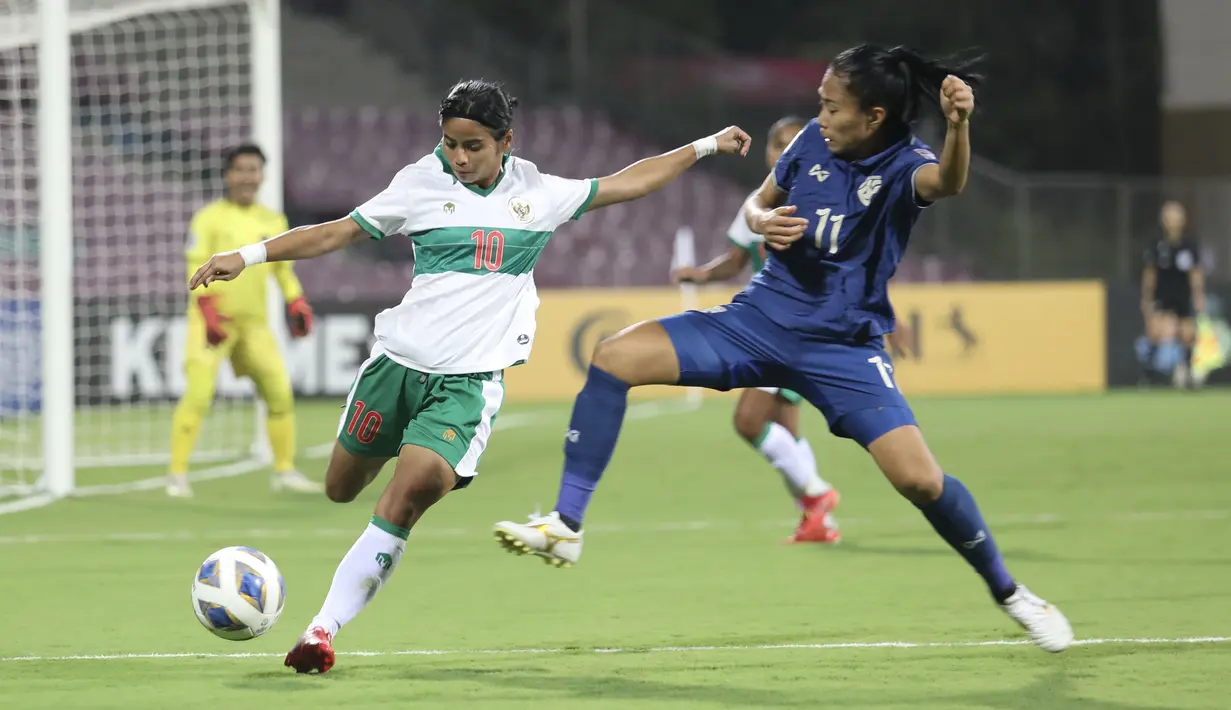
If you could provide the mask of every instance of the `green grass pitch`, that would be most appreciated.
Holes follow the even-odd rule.
[[[987,597],[979,579],[882,480],[862,450],[829,436],[818,413],[805,412],[805,426],[823,470],[845,496],[837,513],[846,539],[836,548],[784,545],[795,514],[776,475],[730,431],[731,399],[710,400],[698,411],[631,420],[588,517],[586,552],[577,568],[563,570],[503,553],[489,535],[491,523],[553,504],[568,406],[512,410],[505,418],[522,424],[496,434],[476,484],[442,502],[415,531],[393,581],[337,639],[338,665],[326,676],[300,677],[282,666],[282,655],[319,607],[340,558],[367,522],[380,482],[352,505],[270,493],[263,474],[200,483],[194,501],[167,500],[160,491],[68,501],[0,518],[0,708],[526,708],[919,708],[1028,710],[1231,708],[1231,441],[1231,400],[1226,393],[1159,393],[1070,398],[920,399],[916,411],[943,467],[964,479],[979,500],[1014,574],[1067,612],[1080,639],[1096,641],[1053,656],[1028,645],[994,645],[1023,638]],[[190,577],[209,552],[234,544],[255,546],[275,559],[288,583],[288,602],[280,623],[266,636],[244,643],[222,642],[198,626],[189,604]],[[337,421],[337,402],[302,404],[299,439],[307,446],[329,440]],[[302,469],[319,476],[324,461],[303,460]]]

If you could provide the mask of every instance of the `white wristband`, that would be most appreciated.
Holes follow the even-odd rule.
[[[715,136],[709,136],[704,138],[696,140],[691,144],[694,149],[698,160],[716,153],[718,149],[717,140]]]
[[[251,265],[265,263],[267,259],[267,249],[263,242],[244,246],[238,249],[238,253],[243,259],[246,267]]]

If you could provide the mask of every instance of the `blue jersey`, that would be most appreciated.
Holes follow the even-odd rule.
[[[784,251],[771,250],[766,266],[734,301],[751,303],[776,323],[788,329],[830,340],[860,342],[894,331],[894,317],[886,287],[902,257],[912,229],[925,204],[919,201],[914,191],[914,175],[922,165],[938,162],[935,154],[911,134],[873,157],[851,162],[832,155],[815,118],[807,124],[777,162],[773,174],[777,186],[788,194],[786,204],[798,207],[794,215],[810,221],[804,236]]]

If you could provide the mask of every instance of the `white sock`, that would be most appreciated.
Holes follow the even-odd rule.
[[[804,495],[810,497],[823,495],[832,488],[824,479],[819,476],[817,465],[814,453],[806,439],[800,438],[796,442],[805,470],[810,472],[810,479],[803,489]]]
[[[810,447],[803,441],[797,441],[785,427],[771,422],[766,427],[757,448],[782,476],[788,489],[796,499],[823,494],[830,487],[817,475],[815,459]]]
[[[374,516],[370,523],[339,564],[323,606],[308,628],[321,627],[333,636],[363,609],[393,573],[404,551],[409,531]]]

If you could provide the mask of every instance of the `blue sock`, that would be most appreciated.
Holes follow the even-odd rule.
[[[993,596],[1001,602],[1014,592],[1015,582],[1005,567],[1003,560],[972,495],[960,480],[945,474],[942,495],[931,503],[918,507],[940,536],[972,566],[984,580]]]
[[[586,383],[576,398],[565,444],[565,462],[561,484],[555,509],[566,524],[575,531],[579,530],[591,497],[614,451],[626,409],[629,386],[611,374],[592,365],[588,370]]]

